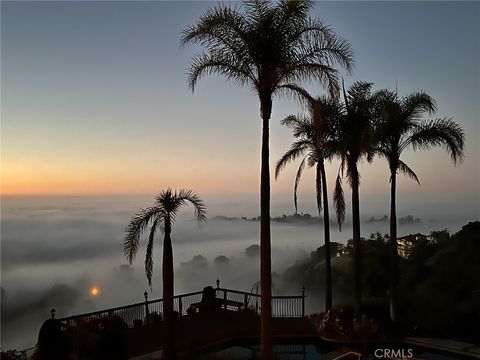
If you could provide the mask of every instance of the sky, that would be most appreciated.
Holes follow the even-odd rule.
[[[176,292],[194,291],[221,276],[223,286],[251,290],[251,284],[258,280],[258,261],[245,263],[245,248],[258,242],[258,223],[219,221],[214,215],[258,217],[261,125],[258,100],[249,90],[216,77],[201,79],[194,94],[187,88],[186,75],[191,56],[200,49],[193,47],[179,48],[180,32],[197,19],[213,2],[150,2],[1,1],[1,273],[3,313],[2,340],[6,347],[27,347],[34,343],[39,325],[53,306],[61,316],[139,301],[147,287],[143,272],[143,247],[131,270],[122,273],[121,266],[125,264],[122,247],[125,225],[138,208],[150,205],[153,194],[168,186],[193,188],[206,200],[209,221],[201,227],[191,223],[192,208],[186,209],[175,228]],[[465,162],[455,168],[443,150],[405,154],[404,160],[418,173],[422,187],[405,178],[399,179],[398,218],[410,214],[423,218],[421,222],[399,225],[400,234],[446,229],[456,232],[468,221],[480,219],[480,120],[480,2],[353,2],[315,2],[312,11],[351,43],[357,61],[353,75],[343,74],[347,85],[359,79],[375,83],[375,88],[398,89],[400,96],[423,89],[438,101],[438,117],[453,117],[465,130],[467,141]],[[280,272],[319,246],[322,235],[317,228],[272,224],[274,270]],[[388,171],[385,162],[377,159],[371,164],[361,164],[361,194],[362,220],[388,213],[389,192]],[[290,130],[279,125],[282,118],[301,109],[292,100],[276,98],[271,121],[271,166],[288,148],[293,140]],[[295,167],[290,167],[275,181],[272,176],[272,216],[293,212],[291,197]],[[300,189],[300,210],[314,214],[314,179],[312,170],[306,173]],[[206,270],[197,271],[181,265],[201,253],[210,261]],[[161,246],[156,251],[153,297],[160,297]],[[233,269],[223,274],[212,262],[216,255],[231,256]],[[388,222],[362,223],[362,237],[374,231],[388,232]],[[342,234],[332,225],[332,240],[344,242],[351,236],[349,218]],[[330,190],[338,169],[338,162],[326,166]],[[102,294],[94,299],[88,294],[92,286],[99,286]],[[313,93],[323,94],[322,88],[307,85]]]
[[[182,30],[196,21],[213,2],[83,2],[69,1],[51,2],[1,2],[1,105],[2,195],[71,195],[152,194],[165,187],[188,187],[208,196],[241,196],[258,194],[259,182],[261,125],[258,100],[250,90],[216,77],[202,78],[194,94],[186,86],[186,74],[191,56],[200,49],[193,47],[180,48],[179,40]],[[479,130],[480,66],[480,2],[316,2],[310,15],[320,17],[338,33],[350,42],[355,53],[356,66],[352,75],[344,74],[347,85],[356,80],[373,81],[376,89],[397,87],[400,95],[423,89],[438,101],[437,117],[451,117],[464,128],[467,136],[466,160],[455,168],[442,150],[419,153],[406,153],[404,158],[419,175],[422,187],[407,179],[399,180],[398,191],[415,199],[422,195],[424,202],[437,198],[466,201],[479,211],[478,201],[470,196],[480,190]],[[298,103],[279,98],[275,100],[271,123],[271,167],[292,142],[290,130],[280,126],[280,120],[289,114],[299,112]],[[378,158],[374,163],[362,166],[362,194],[372,198],[388,194],[388,173],[386,163]],[[272,178],[273,196],[290,196],[295,167],[290,167],[276,183]],[[313,171],[309,171],[300,191],[306,197],[313,192]],[[326,167],[331,189],[339,164],[334,163]],[[309,89],[318,94],[325,92],[319,87],[310,85]]]

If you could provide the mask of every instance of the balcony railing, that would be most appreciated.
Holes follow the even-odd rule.
[[[65,327],[71,327],[89,323],[106,318],[117,317],[121,318],[129,327],[134,327],[136,321],[142,322],[153,319],[157,316],[163,315],[163,299],[145,301],[125,306],[71,316],[59,319],[63,323]],[[261,295],[252,293],[222,288],[215,288],[217,301],[223,309],[234,311],[248,310],[260,314],[261,308]],[[272,296],[272,316],[280,318],[289,317],[305,317],[305,296],[303,292],[300,296]],[[199,291],[190,293],[174,296],[174,310],[178,316],[186,316],[188,313],[188,309],[201,303],[203,291]]]

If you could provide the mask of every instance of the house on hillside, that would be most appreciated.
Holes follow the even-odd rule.
[[[420,233],[415,233],[417,234],[411,234],[401,237],[397,239],[397,251],[400,257],[407,258],[410,256],[413,247],[415,243],[419,240],[426,240],[427,236]]]

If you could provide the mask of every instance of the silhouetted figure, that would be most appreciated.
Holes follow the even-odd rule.
[[[216,298],[216,291],[212,286],[208,286],[203,289],[202,296],[200,311],[214,311],[220,308]]]
[[[37,349],[37,360],[67,360],[66,340],[61,328],[61,324],[60,321],[54,318],[54,311],[52,308],[52,318],[45,321],[42,325],[39,332]]]

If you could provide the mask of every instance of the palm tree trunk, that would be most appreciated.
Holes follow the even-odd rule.
[[[362,276],[362,249],[360,235],[360,221],[359,188],[359,179],[357,170],[355,165],[354,173],[352,180],[352,212],[354,255],[354,304],[354,310],[355,318],[360,319],[361,311]]]
[[[174,359],[174,303],[174,287],[173,264],[173,253],[171,239],[170,235],[171,231],[171,224],[170,219],[168,216],[165,220],[165,233],[163,247],[163,262],[162,266],[163,286],[163,306],[165,330],[164,347],[163,360],[169,360]]]
[[[390,248],[391,252],[390,261],[390,315],[391,321],[395,323],[397,319],[397,297],[398,275],[398,263],[397,240],[397,229],[396,206],[396,171],[391,170],[391,198],[390,221]]]
[[[271,96],[261,99],[262,133],[261,168],[260,201],[261,213],[260,246],[261,244],[260,255],[261,295],[261,360],[272,360],[272,354],[271,299],[272,294],[271,283],[271,257],[270,212],[270,183],[269,160],[269,121],[271,113],[272,102]]]
[[[320,173],[323,185],[322,189],[323,195],[324,233],[325,246],[326,278],[326,300],[325,306],[327,311],[331,309],[332,305],[332,282],[331,265],[330,242],[329,212],[327,182],[324,163],[323,160],[317,164],[317,173],[320,166]],[[318,187],[316,191],[319,191]]]

